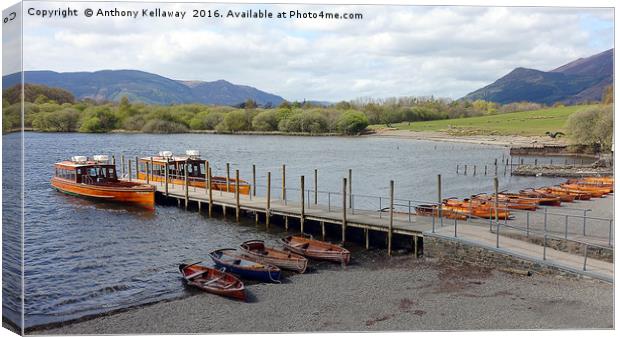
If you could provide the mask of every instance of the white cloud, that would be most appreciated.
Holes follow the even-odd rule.
[[[108,18],[87,19],[83,17],[67,20],[26,17],[24,28],[25,68],[64,71],[92,71],[102,69],[140,69],[176,79],[212,80],[225,79],[235,83],[250,85],[292,99],[342,100],[365,96],[432,95],[456,98],[487,84],[518,66],[549,70],[579,57],[583,57],[613,46],[613,28],[601,32],[601,24],[613,24],[613,9],[493,7],[330,6],[300,5],[256,5],[162,4],[155,7],[177,10],[188,10],[194,7],[209,9],[269,9],[274,12],[296,9],[302,11],[358,12],[364,14],[364,20],[281,20],[187,19],[183,20]],[[75,8],[102,6],[138,9],[146,5],[123,3],[101,5],[74,3]],[[591,29],[583,23],[585,18],[599,24]],[[52,8],[52,3],[36,3],[37,8]]]

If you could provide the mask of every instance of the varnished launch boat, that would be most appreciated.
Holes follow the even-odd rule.
[[[246,297],[245,288],[243,282],[233,275],[214,268],[193,264],[189,265],[185,264],[180,264],[179,269],[183,277],[187,284],[198,288],[207,292],[223,296],[237,299],[245,301]]]
[[[161,151],[157,156],[140,158],[138,168],[138,179],[147,180],[147,165],[148,167],[149,181],[160,182],[165,182],[166,178],[166,164],[168,167],[168,183],[173,184],[181,185],[185,184],[185,171],[187,167],[187,177],[189,186],[204,188],[207,186],[206,182],[207,176],[205,160],[201,159],[199,151],[193,150],[188,150],[184,156],[175,156],[169,151]],[[211,179],[211,188],[214,190],[235,192],[236,184],[236,179],[219,176],[213,176]],[[245,195],[250,194],[250,184],[243,180],[239,180],[239,193]]]
[[[241,244],[241,249],[243,256],[251,260],[264,264],[273,265],[283,269],[292,270],[300,273],[304,273],[307,267],[308,261],[305,257],[291,252],[281,250],[271,247],[266,246],[263,240],[250,240]]]
[[[285,249],[304,256],[315,259],[337,262],[344,264],[348,264],[350,260],[350,252],[346,249],[337,245],[321,241],[315,240],[310,236],[304,235],[292,235],[281,239]]]
[[[90,160],[84,156],[73,156],[71,160],[59,162],[55,164],[55,173],[51,180],[51,184],[54,189],[64,193],[96,200],[131,204],[150,209],[154,209],[155,199],[155,187],[134,182],[120,181],[117,176],[115,165],[108,163],[108,156],[95,156]]]

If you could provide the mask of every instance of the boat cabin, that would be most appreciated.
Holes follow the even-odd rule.
[[[84,156],[74,156],[68,161],[59,162],[55,164],[55,177],[77,183],[92,184],[102,184],[118,182],[118,180],[115,165],[108,162],[107,156],[94,156],[92,160],[90,160]]]
[[[139,179],[145,179],[147,172],[147,164],[148,166],[148,172],[151,177],[165,177],[165,168],[168,164],[168,174],[171,179],[184,179],[185,173],[185,164],[187,164],[188,178],[197,178],[204,179],[206,172],[205,160],[201,159],[199,151],[195,150],[188,150],[185,155],[179,156],[175,156],[169,151],[163,151],[159,152],[158,156],[140,158],[138,165],[138,175]]]

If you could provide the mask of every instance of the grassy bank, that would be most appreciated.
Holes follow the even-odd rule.
[[[447,132],[453,135],[512,135],[535,136],[544,136],[547,131],[552,132],[565,131],[566,122],[568,118],[572,113],[586,109],[595,105],[579,105],[575,106],[558,107],[529,111],[517,112],[485,116],[408,123],[406,122],[392,124],[392,127],[402,130],[421,131],[442,131]],[[377,124],[368,127],[372,129],[386,128],[385,124]]]

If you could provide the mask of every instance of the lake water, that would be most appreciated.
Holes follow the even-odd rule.
[[[97,203],[62,194],[50,188],[49,181],[53,172],[53,164],[75,155],[115,154],[118,164],[121,152],[128,158],[151,155],[164,149],[179,154],[188,149],[197,149],[214,166],[214,174],[224,174],[225,163],[230,161],[232,169],[240,169],[241,177],[250,180],[252,164],[256,164],[258,184],[265,184],[266,171],[271,171],[274,186],[280,186],[280,166],[287,164],[287,186],[298,187],[299,175],[305,175],[308,188],[315,168],[319,170],[319,189],[325,191],[339,191],[348,169],[353,169],[353,193],[387,196],[390,179],[395,180],[397,198],[435,201],[437,173],[443,175],[443,195],[461,197],[493,189],[492,175],[465,176],[455,174],[456,163],[492,164],[494,159],[508,156],[507,148],[462,144],[379,138],[254,136],[187,134],[171,135],[25,133],[25,197],[24,256],[26,327],[37,325],[190,294],[179,278],[177,267],[180,262],[205,260],[209,251],[221,247],[236,246],[247,239],[262,239],[273,242],[284,234],[276,227],[269,232],[251,223],[236,224],[232,219],[209,219],[198,213],[171,206],[158,206],[153,213],[126,207]],[[504,176],[500,168],[500,189],[514,189],[559,183],[563,179]],[[10,254],[5,256],[5,268],[19,260],[19,228],[3,226],[4,244]],[[5,174],[11,158],[19,158],[19,146],[6,146],[18,143],[19,134],[3,135]],[[14,317],[20,301],[5,291],[5,316]],[[19,267],[14,267],[5,284],[5,288],[19,292]],[[5,188],[4,209],[19,206],[18,198]]]

